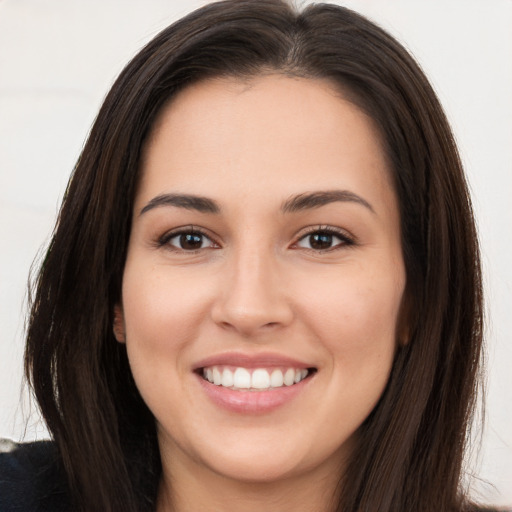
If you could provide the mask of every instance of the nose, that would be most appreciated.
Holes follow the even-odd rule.
[[[220,291],[212,308],[212,318],[215,323],[225,329],[237,332],[245,337],[254,336],[289,325],[293,319],[293,312],[290,302],[287,298],[287,289],[284,275],[276,261],[269,251],[253,251],[247,250],[235,255],[230,261],[226,261],[226,271],[219,275]]]

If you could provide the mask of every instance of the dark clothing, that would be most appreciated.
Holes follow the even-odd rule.
[[[0,439],[0,512],[70,512],[66,480],[55,445],[50,441],[45,441],[22,444],[18,444]]]

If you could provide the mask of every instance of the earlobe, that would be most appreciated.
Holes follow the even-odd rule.
[[[410,343],[410,331],[408,325],[404,325],[399,328],[397,338],[397,342],[400,347],[403,347]]]
[[[114,308],[113,332],[116,339],[119,343],[125,343],[126,340],[125,335],[124,316],[122,306],[117,303]]]
[[[402,347],[408,345],[412,337],[413,315],[414,305],[409,292],[406,292],[403,297],[401,302],[396,333],[397,346]]]

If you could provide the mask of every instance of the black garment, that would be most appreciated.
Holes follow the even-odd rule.
[[[47,441],[19,444],[0,439],[0,512],[70,512],[70,508],[65,475],[60,465],[60,460],[54,443]]]

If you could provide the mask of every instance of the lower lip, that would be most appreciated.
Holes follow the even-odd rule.
[[[250,414],[262,414],[270,412],[290,402],[305,389],[312,377],[309,377],[291,386],[285,386],[278,388],[272,388],[262,391],[239,391],[213,384],[198,375],[199,382],[208,397],[217,405],[232,412]]]

